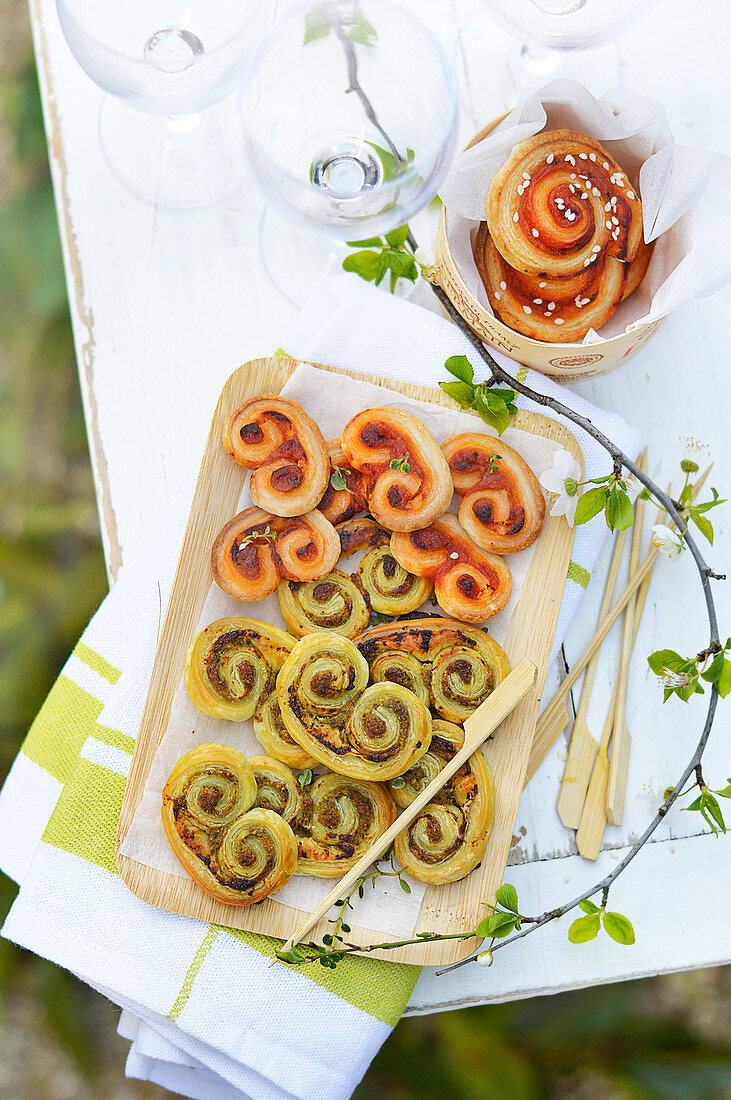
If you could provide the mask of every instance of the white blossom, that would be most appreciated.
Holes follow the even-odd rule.
[[[561,449],[554,454],[552,467],[540,474],[539,483],[553,497],[550,510],[550,516],[565,516],[569,526],[573,526],[579,495],[578,479],[581,474],[581,469],[578,463],[568,451]]]
[[[653,533],[651,541],[652,545],[658,549],[660,553],[672,560],[678,558],[684,547],[683,540],[672,530],[667,526],[663,524],[655,524],[652,529]]]
[[[414,253],[416,261],[419,266],[422,277],[431,282],[436,282],[438,275],[438,263],[435,255],[433,251],[427,247],[423,246],[418,246]]]
[[[491,966],[493,961],[493,957],[492,953],[489,949],[484,951],[477,955],[476,960],[479,965],[484,966]]]
[[[669,688],[685,688],[690,684],[692,677],[686,673],[677,672],[664,668],[661,672],[659,679],[662,686]]]

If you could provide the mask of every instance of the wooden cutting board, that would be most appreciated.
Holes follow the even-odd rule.
[[[255,360],[241,366],[226,382],[214,412],[167,611],[153,665],[151,679],[119,821],[116,859],[121,878],[140,899],[166,910],[233,927],[286,939],[307,914],[276,901],[276,894],[257,905],[238,907],[215,901],[192,880],[153,869],[121,854],[120,847],[129,829],[157,749],[167,729],[173,698],[182,678],[187,650],[196,634],[203,607],[213,582],[209,552],[219,530],[235,513],[247,472],[228,458],[220,442],[228,416],[252,396],[279,392],[298,364],[293,359],[278,357]],[[415,931],[458,932],[472,930],[487,912],[481,903],[492,902],[503,879],[569,563],[574,532],[562,518],[547,518],[535,547],[529,572],[510,624],[504,646],[513,666],[523,657],[531,659],[538,671],[536,686],[507,719],[483,750],[495,776],[495,823],[482,862],[466,879],[448,886],[427,886]],[[389,960],[427,965],[446,965],[474,951],[478,942],[473,938],[464,941],[424,942],[378,955]],[[583,464],[579,444],[565,425],[534,413],[519,411],[510,426],[554,440]],[[388,380],[328,367],[321,368],[440,406],[455,407],[441,390]],[[394,938],[376,929],[351,925],[350,941],[366,945]],[[327,930],[326,918],[312,932],[317,942]]]

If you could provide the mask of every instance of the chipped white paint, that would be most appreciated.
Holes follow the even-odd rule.
[[[152,209],[131,196],[110,174],[100,154],[96,128],[99,93],[72,58],[59,30],[53,0],[30,0],[83,394],[105,547],[111,574],[137,551],[168,502],[191,489],[213,405],[224,380],[239,363],[278,348],[295,312],[269,282],[260,265],[257,237],[262,204],[252,185],[213,208],[181,212]],[[702,898],[729,889],[729,877],[716,873],[730,842],[700,836],[694,815],[674,812],[614,890],[611,903],[634,919],[638,942],[632,949],[606,942],[571,947],[562,921],[496,958],[493,969],[469,968],[443,979],[425,971],[411,1001],[415,1013],[510,998],[679,968],[710,965],[729,958],[729,925],[708,916]],[[606,831],[607,849],[595,867],[580,859],[554,808],[566,751],[561,739],[526,791],[520,807],[510,873],[529,915],[562,900],[605,872],[647,822],[666,785],[677,775],[700,728],[704,700],[663,705],[644,656],[661,644],[692,651],[706,642],[704,614],[691,562],[659,562],[632,665],[627,712],[633,743],[625,824]],[[710,443],[717,466],[712,482],[729,493],[727,322],[731,292],[724,291],[671,317],[638,355],[611,374],[576,387],[584,395],[642,425],[648,447],[650,472],[663,484],[677,468],[680,435],[691,434]],[[711,0],[700,0],[688,22],[682,0],[666,0],[620,41],[622,84],[663,101],[678,142],[729,151],[731,107],[723,21],[731,31],[731,13],[719,12]],[[406,0],[435,30],[461,71],[464,137],[511,105],[516,94],[504,63],[510,41],[497,28],[484,39],[485,56],[479,72],[464,73],[461,29],[480,0]],[[569,663],[579,655],[593,631],[602,585],[592,583],[566,644]],[[606,642],[606,658],[589,713],[589,722],[600,729],[612,685],[619,630]],[[722,713],[704,765],[711,783],[725,783]],[[728,541],[720,518],[710,559],[718,571],[731,573]],[[731,601],[722,586],[716,586],[722,630],[731,624]],[[429,230],[417,222],[418,236],[425,240]],[[693,401],[680,377],[687,371]],[[719,33],[706,35],[711,21]]]

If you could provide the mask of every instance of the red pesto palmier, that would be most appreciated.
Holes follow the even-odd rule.
[[[523,458],[503,441],[487,434],[476,432],[453,436],[443,442],[442,448],[449,465],[456,493],[462,497],[459,513],[459,524],[480,549],[502,555],[518,552],[532,545],[541,533],[545,514],[545,500],[537,479]]]
[[[326,445],[319,428],[296,401],[274,395],[267,395],[250,399],[230,417],[223,436],[224,448],[233,460],[252,471],[250,491],[254,503],[273,514],[287,517],[298,516],[315,508],[325,494],[330,474],[329,458]]]
[[[412,531],[425,526],[446,511],[452,496],[451,479],[447,465],[437,443],[422,423],[412,414],[388,407],[378,407],[360,412],[347,423],[341,438],[342,448],[351,466],[364,474],[365,492],[369,509],[376,521],[393,531]]]
[[[331,465],[330,477],[324,494],[317,507],[331,523],[336,524],[349,520],[359,512],[365,511],[367,507],[362,475],[359,471],[350,469],[348,461],[340,446],[340,440],[331,440],[326,443]],[[346,487],[336,487],[341,483]]]
[[[297,581],[318,579],[328,574],[340,556],[340,541],[334,527],[319,511],[313,510],[303,515],[289,518],[278,517],[252,506],[240,513],[225,525],[217,537],[213,547],[211,560],[214,579],[221,589],[234,598],[245,601],[258,601],[272,594],[276,589],[281,578]]]
[[[467,623],[482,623],[500,611],[508,602],[512,588],[511,572],[502,557],[479,550],[468,537],[454,515],[447,513],[424,529],[409,533],[395,532],[391,539],[391,554],[408,572],[433,579],[437,602],[448,615]]]
[[[361,549],[370,549],[390,543],[390,533],[368,516],[349,520],[337,525],[336,530],[340,540],[342,557],[349,557]]]
[[[491,238],[500,253],[513,270],[540,277],[561,278],[578,274],[605,256],[628,262],[634,259],[642,239],[642,205],[631,181],[600,143],[578,131],[562,129],[542,132],[518,144],[492,180],[486,202],[487,222]]]
[[[514,270],[501,256],[483,223],[476,236],[473,251],[476,266],[494,312],[507,326],[529,338],[549,342],[569,342],[581,340],[590,329],[599,329],[613,314],[624,295],[630,265],[610,256],[582,269],[581,273],[563,278],[527,275]]]

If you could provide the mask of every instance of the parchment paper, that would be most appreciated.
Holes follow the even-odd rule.
[[[645,241],[656,241],[648,271],[640,287],[620,306],[598,334],[591,329],[581,343],[592,344],[659,319],[690,300],[710,295],[731,281],[731,157],[676,145],[661,104],[624,89],[614,89],[598,99],[581,84],[572,80],[555,80],[544,86],[513,111],[481,142],[458,156],[440,191],[447,213],[447,238],[453,259],[469,291],[488,312],[493,313],[473,259],[472,242],[480,221],[485,220],[485,201],[491,180],[517,144],[545,129],[573,128],[600,140],[638,189],[642,200]]]
[[[170,848],[161,823],[161,791],[175,761],[196,745],[209,740],[228,744],[251,756],[265,753],[254,735],[252,722],[234,723],[205,716],[190,703],[182,677],[172,705],[170,722],[151,767],[142,798],[122,847],[123,854],[147,866],[185,878],[184,870]],[[462,431],[492,431],[474,416],[406,398],[393,391],[299,364],[281,393],[298,401],[317,422],[326,440],[338,437],[348,420],[361,409],[385,405],[414,413],[440,442]],[[394,878],[380,878],[373,889],[368,885],[364,899],[358,900],[353,920],[360,925],[405,938],[413,933],[426,886],[410,878],[411,894],[405,893]],[[276,595],[256,603],[244,603],[231,599],[213,583],[197,629],[230,614],[265,620],[287,630]],[[272,895],[277,902],[310,912],[332,887],[334,880],[296,874],[284,888]],[[538,477],[551,465],[558,443],[509,427],[501,438],[523,456]],[[509,604],[489,622],[490,633],[502,644],[534,552],[532,547],[508,558],[514,584]],[[348,572],[355,572],[363,553],[341,560],[338,567]],[[248,477],[237,510],[251,506]],[[441,613],[429,603],[423,608],[433,614]],[[460,498],[455,498],[453,509],[457,509]]]

